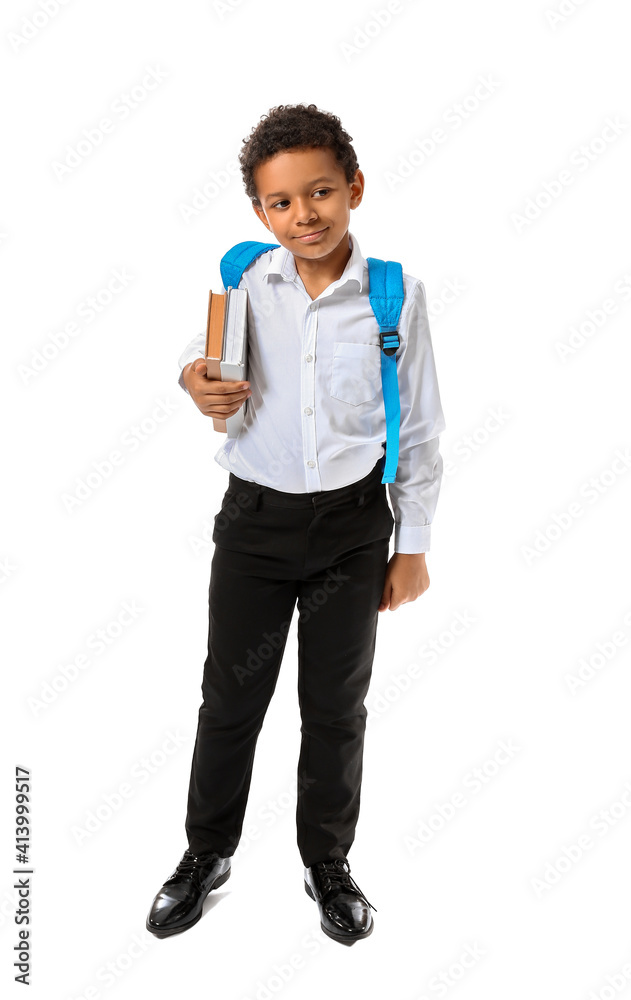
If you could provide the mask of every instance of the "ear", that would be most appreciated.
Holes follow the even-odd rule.
[[[365,183],[365,179],[362,171],[358,168],[356,171],[354,178],[350,186],[351,195],[350,204],[351,209],[356,209],[361,202],[363,197]]]
[[[263,223],[267,229],[271,232],[271,227],[270,227],[262,207],[257,206],[253,200],[252,202],[252,207],[254,211],[257,216]]]

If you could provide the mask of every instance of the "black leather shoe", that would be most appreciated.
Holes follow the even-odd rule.
[[[372,931],[374,926],[370,904],[350,875],[350,866],[347,859],[337,859],[318,863],[304,869],[305,891],[318,903],[322,929],[331,939],[351,945],[357,940],[367,937]]]
[[[201,918],[203,903],[209,892],[226,882],[231,872],[231,858],[222,858],[215,852],[206,852],[197,856],[187,849],[174,872],[165,882],[155,897],[146,921],[146,928],[159,938],[186,930],[192,926]]]

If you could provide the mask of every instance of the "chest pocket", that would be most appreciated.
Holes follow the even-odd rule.
[[[381,350],[379,345],[345,342],[334,342],[330,394],[334,397],[354,405],[369,401],[375,397],[381,386]]]

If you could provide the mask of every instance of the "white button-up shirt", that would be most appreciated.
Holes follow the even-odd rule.
[[[248,290],[248,375],[252,395],[247,401],[244,421],[237,438],[225,438],[214,458],[221,466],[241,478],[287,492],[296,493],[336,489],[366,477],[385,451],[386,425],[381,380],[380,330],[368,298],[368,266],[355,237],[349,233],[350,258],[342,275],[312,301],[297,271],[293,254],[283,247],[263,253],[243,274],[239,287]],[[423,282],[404,273],[405,298],[398,331],[400,346],[396,354],[401,413],[397,481],[387,484],[395,523],[394,552],[415,553],[429,551],[431,524],[437,503],[443,470],[438,437],[445,427],[432,348]],[[189,343],[178,360],[180,370],[206,352],[204,331]],[[180,373],[179,384],[187,392]]]

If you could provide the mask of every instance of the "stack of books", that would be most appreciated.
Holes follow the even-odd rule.
[[[240,289],[229,286],[224,294],[209,293],[206,339],[205,351],[207,375],[208,379],[243,381],[247,379],[247,328],[248,294],[246,289]],[[213,427],[217,431],[226,433],[228,437],[237,437],[245,418],[248,400],[246,399],[236,414],[224,419],[213,417]]]

